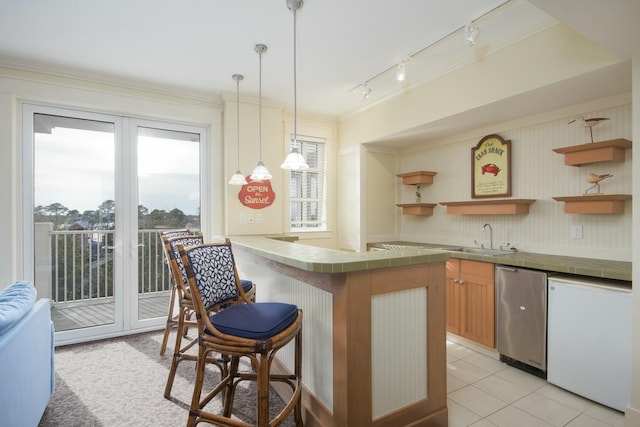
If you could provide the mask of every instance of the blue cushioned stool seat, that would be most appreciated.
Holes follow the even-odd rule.
[[[211,323],[221,332],[232,335],[250,339],[264,339],[272,337],[287,328],[296,318],[298,314],[297,306],[285,303],[271,302],[261,302],[263,303],[244,304],[232,306],[210,317]]]
[[[246,292],[250,291],[253,285],[252,281],[244,279],[240,279],[241,285],[244,291]]]

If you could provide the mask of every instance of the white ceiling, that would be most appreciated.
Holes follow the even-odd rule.
[[[3,0],[0,4],[0,64],[40,71],[49,71],[89,79],[186,94],[218,101],[223,93],[235,93],[235,83],[231,77],[235,72],[246,76],[240,87],[241,96],[254,97],[258,94],[258,54],[253,50],[256,43],[266,43],[268,50],[263,56],[263,99],[293,110],[293,13],[286,7],[286,0],[100,0],[67,1],[27,0]],[[531,4],[550,9],[562,19],[568,16],[579,25],[588,27],[594,14],[583,10],[589,19],[572,15],[569,7],[557,8],[555,0],[307,0],[297,14],[297,48],[298,111],[339,117],[454,69],[556,24],[557,20]],[[475,48],[463,43],[463,26],[472,21],[480,30]],[[402,83],[395,81],[394,64],[412,56],[407,65],[407,80]],[[368,79],[372,92],[368,101],[360,96],[360,85]],[[581,0],[566,0],[562,3],[579,7]],[[638,0],[613,0],[617,3],[630,3]]]

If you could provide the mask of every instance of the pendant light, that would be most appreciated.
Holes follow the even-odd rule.
[[[260,181],[272,179],[272,176],[262,161],[262,54],[267,50],[267,46],[263,44],[257,44],[254,49],[259,55],[260,60],[259,64],[259,160],[250,177],[251,181]]]
[[[299,149],[297,146],[297,87],[296,64],[296,11],[302,6],[303,2],[302,0],[286,0],[287,7],[293,11],[294,23],[293,28],[294,32],[293,37],[294,79],[294,125],[293,134],[291,142],[291,150],[284,161],[281,165],[281,168],[288,170],[307,170],[309,167]]]
[[[234,185],[238,185],[242,186],[248,184],[243,174],[241,173],[239,165],[240,161],[240,128],[239,87],[239,82],[244,79],[243,75],[235,74],[231,77],[236,81],[236,88],[237,124],[237,169],[235,173],[231,178],[228,184]]]

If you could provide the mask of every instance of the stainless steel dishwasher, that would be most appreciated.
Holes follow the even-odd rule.
[[[495,270],[496,290],[496,325],[497,349],[500,354],[500,360],[521,369],[546,379],[547,290],[547,282],[548,274],[545,272],[514,267],[497,265]]]

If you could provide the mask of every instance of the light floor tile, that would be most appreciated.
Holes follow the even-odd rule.
[[[471,385],[455,391],[449,394],[448,397],[452,400],[479,415],[485,417],[492,413],[508,405],[507,403]]]
[[[624,414],[616,410],[600,405],[595,405],[587,410],[585,414],[600,421],[604,422],[611,426],[616,427],[624,427]]]
[[[474,386],[508,403],[512,403],[515,401],[520,399],[530,393],[530,391],[497,375],[492,375],[475,383]]]
[[[468,363],[490,372],[495,373],[507,369],[508,365],[500,361],[481,354],[477,353],[464,359]]]
[[[458,360],[448,365],[447,366],[447,372],[452,375],[470,384],[480,380],[487,377],[491,375],[491,373],[468,363],[463,360]]]
[[[610,425],[584,414],[583,413],[566,425],[568,427],[610,427]]]
[[[495,413],[486,418],[499,427],[550,427],[551,425],[538,418],[535,417],[513,406],[508,406]]]
[[[510,366],[494,374],[530,391],[534,391],[542,387],[548,383],[544,380],[528,373],[522,371]]]
[[[447,375],[447,393],[450,393],[461,388],[462,388],[469,384],[460,379],[452,375],[448,374]]]
[[[449,419],[449,427],[542,427],[555,426],[578,427],[624,427],[624,414],[620,412],[579,396],[548,383],[544,380],[500,362],[489,349],[486,351],[470,346],[469,347],[447,340],[447,384]]]
[[[577,410],[583,412],[595,405],[593,401],[582,397],[558,387],[551,384],[547,384],[535,392],[539,394],[557,401]]]
[[[458,344],[451,341],[447,341],[447,354],[449,354],[457,359],[462,359],[476,354],[476,352],[468,348]]]
[[[532,393],[512,404],[516,407],[543,420],[548,423],[555,426],[563,426],[578,416],[580,412],[555,400],[549,398],[537,393]]]
[[[495,424],[491,422],[486,419],[483,419],[470,425],[470,427],[497,427],[496,424]]]
[[[482,418],[468,409],[458,404],[454,401],[448,398],[448,427],[466,427],[471,425],[475,422],[479,421]]]

